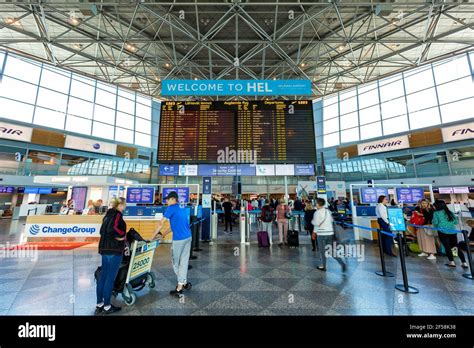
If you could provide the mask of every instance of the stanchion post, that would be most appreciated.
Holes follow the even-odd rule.
[[[197,221],[196,220],[195,227],[195,236],[194,247],[194,251],[202,251],[202,250],[199,246],[200,241],[200,237],[199,233],[201,229],[202,223],[203,220],[201,219]]]
[[[378,240],[380,256],[382,271],[376,271],[375,274],[380,276],[389,277],[394,277],[394,274],[390,272],[386,271],[385,258],[383,249],[382,238],[382,234],[380,229],[377,229],[378,236]]]
[[[468,262],[469,262],[470,273],[466,273],[462,276],[468,279],[474,279],[474,271],[472,263],[472,256],[470,250],[469,240],[467,231],[466,230],[462,230],[463,237],[466,245],[467,251]],[[464,252],[461,250],[457,251],[460,252]]]
[[[419,293],[419,290],[414,287],[410,286],[409,287],[407,274],[405,261],[404,244],[404,239],[402,236],[402,232],[397,232],[397,237],[399,245],[400,251],[399,253],[400,257],[401,267],[403,279],[403,284],[399,284],[395,285],[395,288],[400,291],[414,294]]]

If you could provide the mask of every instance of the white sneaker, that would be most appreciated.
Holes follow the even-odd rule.
[[[420,257],[424,257],[429,255],[428,254],[423,252],[417,255]]]
[[[432,254],[428,256],[427,259],[428,260],[436,260],[436,256]]]

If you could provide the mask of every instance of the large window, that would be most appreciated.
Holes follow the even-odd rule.
[[[474,118],[474,52],[466,54],[462,54],[440,62],[429,64],[345,91],[340,92],[314,101],[314,116],[316,136],[316,142],[319,147],[327,147],[399,133]]]
[[[159,106],[153,106],[152,98],[141,94],[58,68],[9,53],[0,52],[1,63],[6,58],[4,71],[0,70],[0,118],[4,118],[101,138],[147,147],[151,147],[156,143],[157,135],[152,133],[158,128],[156,124],[159,118]],[[334,116],[338,122],[337,97],[335,103],[336,108]],[[0,63],[0,69],[4,66]]]

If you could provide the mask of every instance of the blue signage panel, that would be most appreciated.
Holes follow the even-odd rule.
[[[39,190],[39,188],[35,187],[25,187],[24,192],[26,194],[38,194]]]
[[[51,194],[52,192],[52,188],[39,188],[38,191],[39,194]]]
[[[215,176],[217,171],[217,166],[215,165],[207,164],[203,164],[198,166],[198,176]]]
[[[256,165],[246,164],[241,164],[237,166],[237,175],[244,176],[255,176],[256,174]]]
[[[210,177],[203,177],[203,189],[202,194],[212,194],[212,178]]]
[[[304,95],[312,95],[311,80],[163,80],[161,96],[244,96],[242,95],[253,96]]]
[[[179,172],[179,165],[173,165],[163,164],[159,166],[159,175],[162,176],[178,176]]]
[[[326,178],[323,176],[318,176],[317,179],[317,193],[322,194],[326,194]]]
[[[153,204],[154,202],[155,191],[153,187],[129,187],[127,190],[127,194],[126,199],[127,203]]]
[[[416,203],[420,200],[424,198],[424,192],[423,188],[396,188],[396,192],[397,198],[398,203]]]
[[[380,188],[366,187],[362,187],[361,190],[360,195],[361,199],[361,203],[369,204],[378,202],[378,197],[382,195],[389,197],[387,188]]]
[[[403,210],[400,208],[388,208],[387,210],[388,214],[388,218],[391,231],[405,231],[406,229],[406,223],[404,217]]]
[[[178,195],[178,201],[181,203],[188,203],[190,200],[190,196],[189,187],[173,187],[169,188],[163,188],[162,195],[163,193],[163,203],[166,203],[165,197],[171,192],[176,192]]]
[[[295,175],[304,176],[313,176],[314,174],[314,165],[312,164],[301,164],[303,165],[298,164],[294,166],[295,168]]]
[[[14,187],[4,186],[0,186],[0,193],[5,193],[10,194],[14,192]]]
[[[231,165],[218,165],[216,175],[219,176],[233,176],[237,175],[237,165],[233,164],[229,164]]]

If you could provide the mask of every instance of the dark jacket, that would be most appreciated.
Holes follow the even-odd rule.
[[[305,226],[307,230],[313,232],[314,228],[313,224],[312,226],[312,221],[314,214],[316,210],[314,209],[310,209],[312,210],[306,210],[304,214]]]
[[[260,220],[267,223],[272,222],[274,219],[274,209],[268,204],[267,204],[263,206],[261,212]],[[266,218],[266,212],[269,211],[271,218],[269,219]]]
[[[109,209],[103,219],[100,231],[99,254],[103,255],[112,254],[122,254],[125,247],[125,240],[120,241],[115,238],[121,238],[126,236],[126,224],[123,218],[122,213],[115,209]]]

